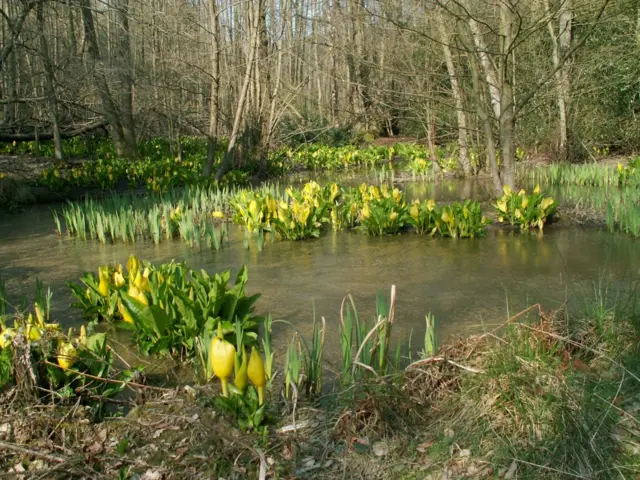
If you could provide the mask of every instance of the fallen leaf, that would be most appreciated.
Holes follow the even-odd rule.
[[[388,455],[389,451],[389,448],[386,442],[377,442],[373,444],[372,448],[375,455],[380,457]]]
[[[417,446],[416,449],[419,453],[426,453],[427,449],[434,445],[435,441],[431,440],[422,443]]]
[[[508,470],[505,474],[504,476],[505,480],[510,480],[514,478],[517,470],[517,462],[514,460],[511,464]]]
[[[471,453],[470,449],[464,449],[459,451],[459,456],[464,458],[469,457],[470,457]]]
[[[140,480],[160,480],[162,479],[162,475],[159,470],[148,469],[140,478]]]
[[[103,443],[101,442],[96,441],[86,448],[86,452],[90,454],[95,455],[101,453],[103,450]]]

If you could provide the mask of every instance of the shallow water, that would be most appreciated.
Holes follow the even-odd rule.
[[[231,226],[231,240],[221,251],[195,250],[176,240],[155,245],[150,242],[108,245],[56,237],[49,207],[37,207],[16,215],[0,217],[0,276],[6,279],[9,296],[16,302],[19,294],[33,295],[36,277],[52,287],[53,294],[53,318],[69,326],[82,321],[78,311],[70,307],[71,297],[66,282],[77,280],[84,271],[96,271],[100,264],[117,262],[125,263],[130,253],[155,263],[176,259],[211,272],[231,269],[235,273],[243,263],[249,267],[249,292],[263,294],[257,305],[259,311],[293,323],[306,337],[311,333],[314,304],[317,318],[325,317],[328,325],[327,340],[328,360],[338,354],[338,329],[340,305],[346,292],[353,293],[361,316],[369,320],[374,314],[376,292],[388,294],[391,285],[397,285],[395,337],[404,343],[413,329],[413,346],[419,349],[424,331],[425,314],[430,311],[437,317],[440,339],[477,332],[503,322],[509,315],[538,301],[548,308],[558,307],[569,297],[573,308],[580,308],[584,297],[592,296],[594,284],[602,282],[614,287],[626,287],[640,275],[640,250],[638,242],[629,237],[595,229],[549,226],[541,236],[493,229],[483,239],[463,240],[424,237],[413,234],[372,239],[355,233],[327,233],[315,241],[267,243],[262,251],[244,246],[244,236],[240,229]],[[411,197],[433,196],[442,200],[457,198],[484,198],[486,187],[480,183],[457,184],[449,181],[437,184],[407,183],[405,187]],[[286,334],[276,334],[276,347],[283,351],[292,330],[280,323],[278,330],[284,329]]]

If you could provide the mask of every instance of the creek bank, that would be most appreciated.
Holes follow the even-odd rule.
[[[535,305],[515,315],[494,330],[443,346],[437,354],[419,359],[400,372],[295,403],[285,401],[276,388],[269,399],[271,422],[265,434],[241,432],[229,416],[218,411],[213,400],[220,393],[216,384],[178,387],[161,393],[141,385],[125,403],[123,416],[95,419],[90,409],[74,403],[56,406],[21,402],[14,387],[0,396],[0,469],[27,478],[134,478],[157,479],[206,478],[352,478],[463,479],[565,478],[579,474],[584,478],[615,478],[618,470],[630,475],[640,474],[640,390],[637,322],[620,308],[593,307],[587,315],[569,316],[566,310],[546,311]]]

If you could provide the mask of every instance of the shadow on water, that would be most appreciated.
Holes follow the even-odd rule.
[[[315,241],[266,243],[262,252],[244,247],[244,235],[240,229],[231,227],[231,240],[221,251],[195,250],[178,241],[163,242],[159,246],[148,242],[109,245],[56,237],[49,208],[36,207],[17,215],[0,217],[0,275],[6,279],[9,297],[15,299],[25,292],[33,294],[36,276],[53,289],[53,317],[67,326],[77,324],[83,319],[70,307],[71,297],[66,281],[77,280],[84,271],[96,271],[99,264],[125,262],[131,252],[156,264],[175,259],[212,272],[230,269],[235,273],[244,263],[249,269],[249,291],[263,293],[258,305],[259,311],[290,322],[304,334],[310,335],[314,304],[317,318],[325,317],[329,326],[327,337],[327,358],[339,353],[338,338],[339,309],[345,293],[352,292],[362,317],[370,320],[374,313],[376,292],[388,294],[391,284],[398,286],[395,333],[399,341],[406,342],[412,329],[414,346],[418,349],[423,335],[425,313],[432,312],[438,320],[441,338],[477,332],[505,321],[508,311],[513,313],[539,301],[547,308],[559,307],[568,297],[579,307],[583,297],[593,291],[593,284],[603,277],[612,283],[624,286],[637,277],[640,253],[637,241],[625,236],[592,229],[548,227],[543,236],[491,229],[484,239],[462,240],[425,237],[411,234],[373,239],[356,233],[327,233]],[[434,197],[444,200],[464,197],[485,198],[487,188],[480,183],[456,184],[454,180],[435,184],[415,182],[406,185],[410,197]],[[284,324],[277,324],[275,338],[282,353],[291,333]]]

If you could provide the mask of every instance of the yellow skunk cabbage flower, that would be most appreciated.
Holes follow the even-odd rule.
[[[540,206],[542,210],[545,210],[551,206],[554,202],[553,198],[549,197],[545,197],[542,201]]]
[[[523,196],[521,203],[522,208],[525,209],[527,208],[529,201],[529,197],[525,196]]]
[[[212,212],[212,217],[218,219],[223,219],[224,217],[224,213],[221,211],[216,211]]]
[[[398,215],[398,213],[393,210],[392,210],[389,217],[391,222],[397,219]]]
[[[130,296],[146,306],[148,306],[149,302],[146,296],[139,288],[134,285],[131,285],[128,291],[128,293]]]
[[[122,300],[118,300],[117,307],[119,312],[122,316],[124,321],[127,323],[134,324],[134,320],[132,316],[126,307],[125,308],[121,301]]]
[[[243,347],[242,356],[242,362],[235,375],[234,384],[239,391],[244,392],[248,383],[248,377],[247,372],[248,364],[248,360],[246,352]]]
[[[623,168],[622,164],[619,162],[618,161],[617,168],[618,172],[622,172]]]
[[[333,202],[338,196],[340,192],[338,185],[335,183],[333,183],[330,188],[330,201]]]
[[[516,218],[518,219],[522,218],[522,214],[520,210],[521,209],[516,209],[514,213]]]
[[[76,358],[77,352],[74,346],[70,343],[61,343],[58,349],[58,353],[57,358],[58,365],[64,369],[69,369],[74,365]]]
[[[4,349],[10,346],[11,346],[13,338],[15,337],[16,333],[15,329],[11,328],[7,328],[1,331],[0,334],[0,348]]]
[[[150,269],[146,266],[142,274],[138,272],[133,282],[134,286],[138,288],[141,291],[150,291],[149,283],[148,278],[150,274]]]
[[[35,308],[35,313],[38,325],[43,326],[44,326],[45,322],[45,317],[44,312],[42,307],[39,303],[35,303],[34,310]]]
[[[536,185],[533,191],[534,194],[540,194],[541,190],[539,185]]]
[[[368,203],[365,203],[365,204],[361,212],[361,215],[362,219],[366,219],[369,218],[370,214],[370,211]]]
[[[34,342],[40,340],[40,339],[42,335],[42,330],[36,326],[35,326],[31,324],[27,324],[25,331],[25,335],[28,340]]]
[[[426,207],[429,212],[433,211],[433,210],[435,207],[435,202],[433,199],[429,199],[426,203]]]
[[[512,191],[510,186],[507,184],[506,183],[503,187],[503,191],[506,196],[510,196],[512,195]]]
[[[214,337],[211,343],[210,350],[210,367],[212,372],[220,379],[224,397],[228,397],[228,380],[233,372],[234,368],[236,351],[234,346],[223,338],[221,324],[219,324],[218,331],[218,336]]]
[[[526,194],[526,191],[523,189],[521,189],[518,194],[518,195],[522,196]]]
[[[266,376],[263,359],[255,347],[252,347],[251,355],[248,363],[247,372],[249,378],[256,387],[258,392],[259,401],[259,405],[264,404],[264,387],[266,384]]]
[[[502,199],[500,200],[498,200],[496,204],[498,209],[502,212],[505,213],[506,213],[507,209],[506,201]]]
[[[416,220],[419,216],[419,211],[418,204],[414,202],[411,207],[410,212],[411,217],[415,218]]]
[[[122,273],[116,270],[113,275],[113,282],[115,287],[118,288],[122,287],[125,283],[125,281],[124,277]]]
[[[394,188],[392,193],[394,201],[398,203],[401,199],[402,198],[402,194],[398,188]]]
[[[107,265],[99,267],[99,280],[98,291],[103,297],[107,297],[109,293],[109,274],[108,267]]]
[[[127,262],[127,269],[129,273],[129,276],[132,280],[136,276],[140,267],[140,262],[136,256],[132,254],[129,258]]]
[[[449,213],[445,210],[444,210],[441,216],[441,220],[447,223],[450,221],[450,217]]]
[[[251,200],[251,201],[249,204],[248,210],[251,215],[252,218],[256,218],[257,217],[258,209],[258,205],[256,201],[257,200]]]
[[[80,326],[79,341],[80,345],[85,346],[86,346],[87,337],[86,334],[86,329],[84,325]]]

